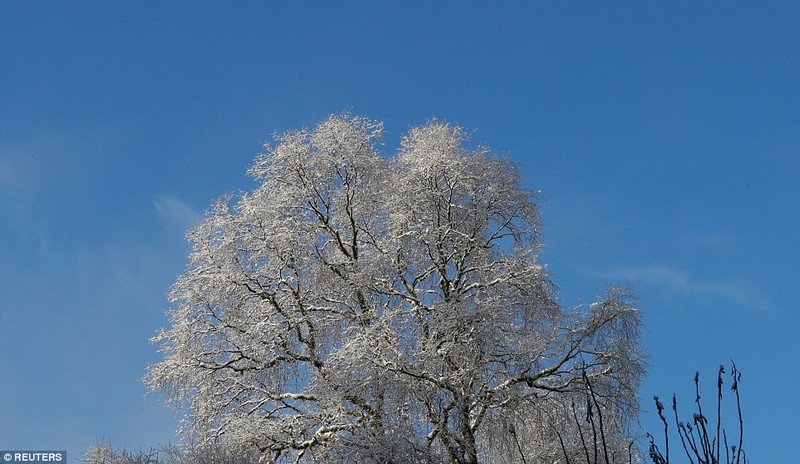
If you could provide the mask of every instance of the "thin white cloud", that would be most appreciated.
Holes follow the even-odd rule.
[[[767,299],[754,285],[734,280],[707,280],[694,276],[683,270],[668,266],[660,265],[653,265],[630,268],[621,268],[590,272],[590,274],[612,280],[616,280],[641,285],[653,286],[675,294],[691,296],[701,296],[726,300],[743,307],[758,309],[766,309],[770,306]]]
[[[12,164],[10,159],[4,157],[0,157],[0,189],[4,189],[9,188],[12,183],[19,177],[19,174],[15,172],[16,170]],[[2,154],[1,150],[0,154]]]
[[[724,248],[736,244],[737,240],[735,236],[725,233],[719,233],[713,234],[698,235],[692,238],[693,242],[701,246],[708,248]]]
[[[19,152],[15,152],[7,147],[0,147],[0,190],[5,200],[13,199],[9,202],[17,203],[21,201],[30,201],[31,194],[41,183],[42,169],[35,167],[37,163],[32,157],[21,156]],[[33,174],[38,172],[38,176]]]
[[[155,202],[155,207],[162,219],[168,223],[182,230],[188,230],[198,223],[202,215],[179,198],[168,195],[160,195]]]
[[[47,224],[49,219],[48,215],[47,204],[43,202],[47,195],[46,190],[47,184],[44,178],[48,173],[43,167],[42,161],[36,156],[38,146],[27,147],[22,144],[8,144],[0,146],[0,228],[13,232],[18,238],[22,237],[28,243],[36,243],[36,249],[40,254],[49,252],[50,244]]]

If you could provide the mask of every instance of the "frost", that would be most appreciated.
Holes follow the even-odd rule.
[[[219,200],[189,236],[194,245],[187,272],[178,278],[171,292],[170,327],[156,335],[165,359],[148,370],[148,387],[166,392],[170,401],[185,413],[183,433],[190,442],[257,450],[264,462],[516,462],[519,451],[545,458],[583,449],[578,442],[559,445],[555,433],[575,428],[574,416],[587,414],[586,385],[601,399],[611,443],[626,448],[628,420],[638,407],[636,392],[643,370],[638,341],[639,315],[626,292],[613,288],[587,309],[566,312],[556,301],[556,290],[539,258],[541,222],[532,194],[521,186],[516,166],[483,149],[469,150],[464,130],[435,120],[408,132],[397,155],[387,158],[378,153],[383,123],[346,114],[329,117],[315,128],[279,135],[248,171],[261,183],[253,192]]]

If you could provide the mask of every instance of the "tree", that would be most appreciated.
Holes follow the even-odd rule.
[[[522,187],[516,166],[483,148],[469,149],[463,129],[434,120],[409,131],[395,156],[385,157],[378,153],[383,128],[380,122],[345,114],[330,116],[312,130],[304,129],[278,136],[248,171],[259,184],[252,192],[222,197],[187,236],[193,244],[189,267],[171,288],[170,326],[155,337],[165,359],[150,367],[146,381],[151,389],[165,391],[170,402],[185,411],[182,433],[198,443],[257,449],[265,462],[557,462],[587,449],[565,431],[574,430],[575,416],[591,414],[600,421],[607,450],[629,450],[628,423],[638,410],[637,390],[644,368],[638,339],[640,318],[630,294],[610,286],[595,303],[567,310],[558,303],[555,287],[538,257],[542,246],[539,211],[531,193]],[[607,453],[595,462],[615,461]]]
[[[749,461],[743,447],[744,426],[739,389],[741,373],[731,361],[731,387],[736,399],[736,410],[738,422],[738,439],[734,436],[729,443],[727,431],[722,425],[723,376],[725,369],[723,365],[718,368],[717,383],[716,424],[709,422],[709,417],[704,413],[701,402],[699,372],[694,375],[696,412],[692,416],[692,420],[685,422],[679,420],[677,396],[673,395],[672,402],[673,417],[682,448],[690,463],[707,464],[747,464]],[[654,464],[670,464],[669,424],[664,414],[664,406],[657,395],[654,399],[658,415],[664,426],[665,454],[660,451],[653,436],[648,433],[650,440],[649,456]]]
[[[172,445],[152,447],[147,450],[135,450],[119,449],[105,440],[101,440],[88,449],[81,460],[90,464],[250,464],[259,460],[259,451],[252,449],[240,449],[216,446],[202,446],[192,445],[180,447]]]

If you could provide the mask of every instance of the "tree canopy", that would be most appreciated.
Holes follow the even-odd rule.
[[[315,127],[278,135],[248,171],[258,184],[253,191],[222,197],[188,235],[193,245],[187,270],[171,288],[170,326],[156,334],[165,358],[149,368],[146,382],[184,412],[182,433],[192,442],[257,450],[264,462],[553,462],[590,452],[586,440],[603,441],[611,462],[626,460],[631,440],[627,428],[638,409],[637,389],[644,370],[639,341],[640,317],[632,298],[625,290],[610,286],[591,304],[567,308],[558,301],[556,288],[540,260],[542,224],[535,195],[523,187],[516,165],[482,147],[470,147],[464,129],[435,120],[409,130],[396,155],[381,155],[383,123],[362,117],[343,114],[330,116]]]

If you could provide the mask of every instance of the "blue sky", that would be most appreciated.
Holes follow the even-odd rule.
[[[646,315],[643,342],[651,357],[650,373],[641,393],[649,410],[651,396],[678,393],[688,410],[693,398],[691,378],[698,369],[710,389],[718,365],[734,358],[742,372],[747,449],[754,462],[789,462],[797,432],[800,341],[800,6],[797,2],[669,2],[570,3],[559,7],[534,3],[401,2],[242,2],[235,9],[220,2],[31,2],[0,0],[0,449],[67,449],[73,459],[101,437],[131,449],[173,441],[177,417],[140,383],[147,364],[161,359],[147,339],[165,324],[166,291],[184,268],[189,247],[182,236],[217,196],[254,185],[244,173],[271,133],[315,124],[329,114],[348,110],[385,121],[388,152],[408,128],[435,116],[474,131],[473,139],[520,162],[528,187],[541,191],[547,248],[544,253],[565,305],[590,300],[607,283],[631,284]],[[644,427],[659,429],[651,414],[643,415]]]

